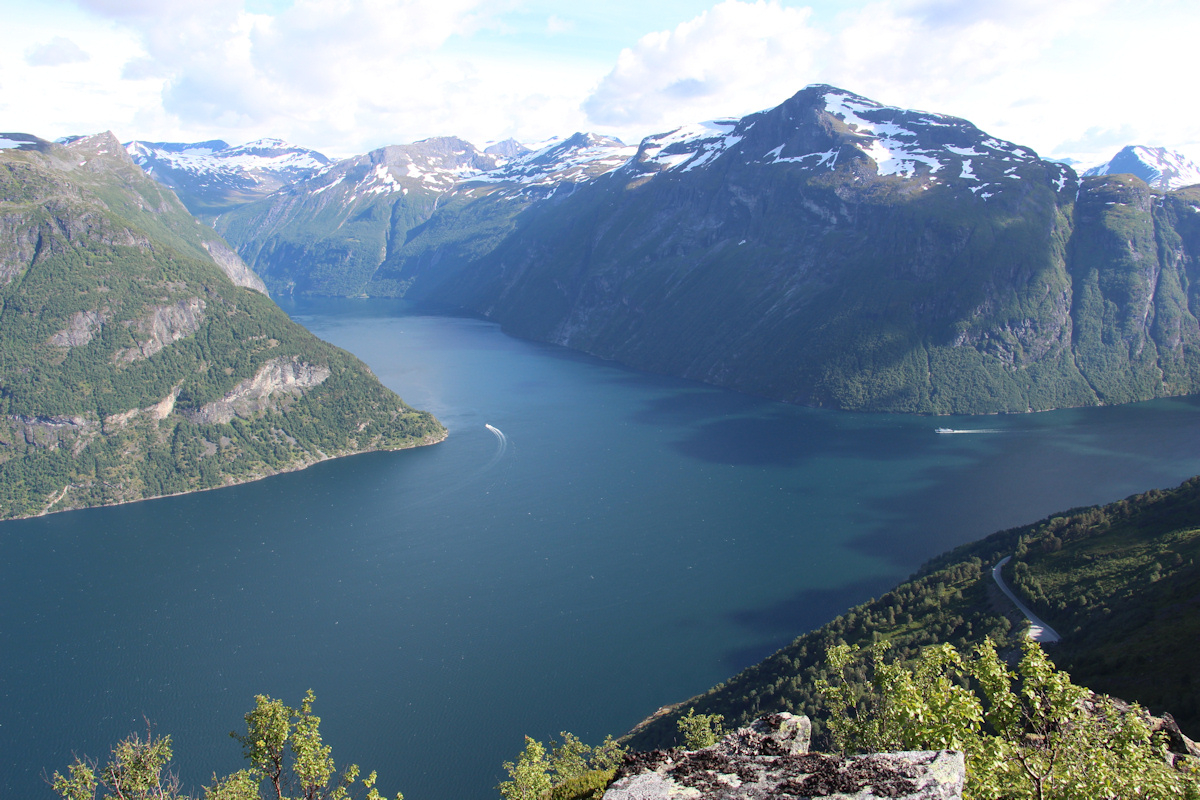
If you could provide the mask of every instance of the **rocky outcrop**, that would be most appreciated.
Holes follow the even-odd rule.
[[[4,418],[8,426],[0,426],[0,445],[11,447],[23,445],[46,450],[54,450],[60,447],[69,447],[76,453],[97,433],[97,426],[94,421],[78,415],[66,416],[10,415]]]
[[[671,800],[689,798],[729,800],[758,800],[762,798],[836,798],[859,800],[888,797],[909,800],[958,800],[962,795],[966,767],[961,751],[916,751],[844,757],[808,752],[811,724],[808,718],[784,713],[768,715],[730,734],[711,747],[693,751],[682,750],[638,752],[629,754],[604,796],[604,800]]]
[[[190,419],[198,424],[228,423],[235,417],[248,418],[258,412],[279,406],[289,398],[293,399],[323,382],[332,373],[328,367],[299,361],[294,359],[278,358],[269,361],[261,367],[254,377],[240,383],[220,400],[206,404],[199,409],[185,414]]]
[[[136,321],[125,323],[137,330],[145,339],[137,347],[121,350],[115,356],[115,361],[128,363],[149,358],[170,344],[196,332],[200,328],[203,321],[206,305],[203,299],[195,297],[167,306],[158,306],[153,308],[148,315]]]
[[[103,311],[94,311],[78,312],[69,317],[67,327],[52,335],[49,340],[50,344],[63,347],[77,347],[88,343],[107,320]]]
[[[104,417],[103,423],[104,433],[111,433],[144,416],[156,421],[164,420],[174,411],[176,402],[181,388],[177,385],[168,395],[161,400],[144,408],[136,408]]]
[[[222,240],[214,240],[201,242],[204,248],[231,281],[236,285],[255,290],[263,294],[268,294],[267,288],[260,277],[229,247]]]

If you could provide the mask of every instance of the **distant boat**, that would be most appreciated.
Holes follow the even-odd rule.
[[[935,429],[935,433],[942,434],[951,434],[956,432],[955,430],[947,428],[939,428],[941,427]]]

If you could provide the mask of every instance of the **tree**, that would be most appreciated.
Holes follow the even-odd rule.
[[[711,746],[717,742],[725,733],[723,726],[724,719],[723,715],[715,714],[707,715],[703,714],[697,715],[693,708],[689,708],[687,714],[679,719],[677,723],[678,730],[684,739],[684,748],[690,750],[696,750]]]
[[[524,748],[516,762],[504,762],[503,767],[510,776],[510,780],[500,783],[497,788],[504,800],[538,800],[542,794],[550,790],[552,784],[549,776],[550,766],[545,747],[542,743],[526,735]]]
[[[230,735],[241,743],[250,767],[219,779],[214,773],[211,785],[204,788],[203,800],[262,800],[262,787],[265,782],[276,800],[350,800],[350,788],[360,773],[358,765],[349,765],[338,778],[330,747],[322,742],[319,718],[311,712],[316,696],[309,689],[298,710],[266,695],[257,695],[255,707],[244,716],[248,728],[244,736],[235,732]],[[132,733],[113,748],[108,762],[101,766],[95,760],[75,758],[66,776],[56,771],[49,781],[62,800],[96,800],[100,790],[100,800],[186,800],[177,777],[169,768],[172,753],[170,736],[155,736],[148,722],[146,740]],[[385,800],[375,787],[377,775],[373,771],[362,782],[365,800]],[[403,795],[397,793],[395,800],[403,800]],[[294,788],[299,794],[289,795]]]
[[[243,736],[233,731],[230,735],[242,744],[245,756],[252,766],[246,775],[269,783],[276,800],[284,800],[285,790],[296,789],[300,800],[348,800],[351,786],[360,774],[359,766],[351,763],[338,778],[329,745],[324,744],[320,732],[320,718],[311,712],[316,694],[309,688],[298,709],[290,708],[277,699],[262,695],[256,696],[256,707],[245,715],[247,730]],[[244,782],[239,773],[205,790],[212,793],[214,800],[241,800]],[[375,788],[376,773],[372,772],[363,782],[367,800],[383,800]],[[403,800],[403,795],[398,793],[395,800]]]
[[[603,787],[611,780],[613,772],[623,759],[627,749],[616,742],[611,735],[606,737],[603,743],[593,748],[585,744],[574,734],[561,732],[562,742],[558,743],[551,739],[548,747],[526,735],[524,749],[515,762],[506,762],[502,765],[511,779],[498,784],[497,788],[504,800],[538,800],[553,788],[557,793],[566,787],[573,796],[576,789],[590,796],[593,789]]]
[[[263,695],[255,695],[256,707],[244,716],[248,731],[244,737],[232,731],[229,735],[242,744],[245,757],[255,770],[271,782],[277,800],[281,800],[283,796],[283,779],[285,748],[291,729],[292,711],[279,700]]]
[[[172,800],[183,797],[180,791],[178,778],[169,768],[172,752],[170,736],[155,736],[151,727],[147,722],[147,735],[145,740],[132,733],[112,748],[108,762],[101,766],[93,760],[76,758],[68,769],[69,778],[56,771],[50,781],[54,791],[66,800],[93,800],[98,790],[103,790],[102,798],[117,800]]]
[[[1067,673],[1057,670],[1038,645],[1028,639],[1015,673],[1004,664],[989,638],[966,660],[948,643],[926,648],[911,666],[884,660],[885,646],[872,648],[873,688],[858,698],[844,677],[854,657],[849,647],[840,644],[827,651],[830,680],[818,680],[818,694],[831,715],[827,726],[836,747],[844,752],[908,749],[960,749],[966,754],[967,782],[963,796],[979,800],[1018,798],[1057,800],[1145,796],[1162,797],[1196,797],[1196,779],[1172,770],[1163,759],[1163,745],[1154,739],[1144,712],[1139,707],[1121,711],[1114,702],[1073,684]]]

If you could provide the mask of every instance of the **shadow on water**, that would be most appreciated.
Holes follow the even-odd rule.
[[[829,413],[810,409],[784,409],[754,416],[728,416],[696,424],[688,435],[672,444],[674,451],[689,458],[709,463],[742,466],[794,467],[814,458],[861,458],[910,461],[921,456],[934,445],[932,431],[924,427],[908,424],[891,427],[841,426],[831,424]]]
[[[870,499],[872,516],[881,521],[846,543],[854,550],[904,566],[920,563],[947,550],[1007,528],[1033,523],[1049,515],[1073,508],[1113,502],[1142,491],[1173,486],[1200,470],[1200,398],[1178,398],[1125,406],[1043,413],[1010,419],[1002,437],[978,437],[937,437],[932,452],[953,447],[973,462],[971,469],[933,459],[922,467],[923,486],[912,486],[907,492]]]
[[[866,579],[827,589],[802,589],[785,598],[761,608],[736,610],[727,616],[739,628],[761,636],[759,643],[728,650],[722,654],[721,661],[731,675],[759,662],[800,636],[823,625],[868,598],[878,595],[892,588],[895,582],[885,576]]]
[[[656,395],[647,399],[642,408],[630,415],[631,421],[649,425],[691,425],[714,419],[757,413],[776,404],[765,399],[719,390],[699,384],[690,389],[673,388],[678,382],[674,380],[671,392]]]

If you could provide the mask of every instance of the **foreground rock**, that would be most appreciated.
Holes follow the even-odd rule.
[[[766,798],[901,798],[905,800],[956,800],[961,797],[965,776],[964,754],[954,751],[917,751],[844,757],[808,752],[811,729],[809,718],[784,713],[765,716],[748,727],[731,733],[711,747],[695,751],[659,750],[629,754],[603,800],[670,800],[688,798],[723,800],[760,800]]]

